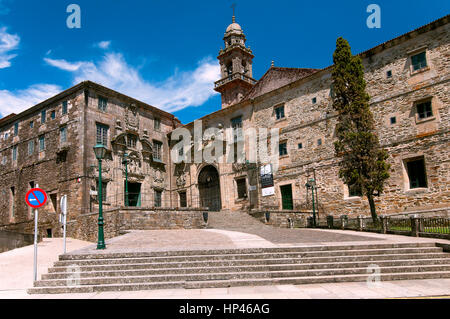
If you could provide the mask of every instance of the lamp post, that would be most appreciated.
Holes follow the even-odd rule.
[[[127,152],[125,152],[123,156],[122,164],[126,164],[125,165],[126,172],[125,170],[126,175],[125,192],[125,205],[127,208],[129,204],[128,193],[128,163],[129,161]]]
[[[315,206],[315,201],[314,196],[315,186],[316,188],[315,180],[312,178],[308,180],[308,181],[305,185],[307,189],[307,196],[308,194],[308,189],[311,188],[312,192],[312,200],[313,218],[313,226],[315,229],[316,225],[316,221]]]
[[[94,152],[99,164],[99,168],[98,189],[99,209],[98,226],[98,238],[97,249],[105,249],[106,247],[104,239],[104,232],[103,227],[104,223],[102,207],[102,167],[101,165],[106,153],[106,147],[101,144],[97,144],[94,148]]]

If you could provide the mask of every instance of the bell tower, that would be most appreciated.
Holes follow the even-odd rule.
[[[223,39],[225,43],[225,49],[221,49],[218,56],[221,72],[221,79],[215,83],[215,90],[221,94],[222,98],[222,109],[241,101],[242,99],[257,82],[252,76],[252,60],[254,57],[250,48],[245,46],[246,38],[240,25],[236,23],[234,14],[231,23],[227,28]]]

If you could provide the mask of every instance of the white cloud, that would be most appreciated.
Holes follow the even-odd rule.
[[[167,111],[172,112],[182,109],[189,106],[197,106],[201,105],[211,97],[217,93],[213,90],[214,86],[214,82],[220,78],[220,72],[219,65],[211,58],[207,58],[200,61],[195,69],[191,71],[177,72],[172,76],[160,83],[151,83],[142,78],[137,69],[127,64],[122,54],[118,53],[106,53],[98,63],[84,61],[76,62],[69,62],[63,59],[58,60],[43,58],[47,63],[62,70],[72,72],[74,77],[74,84],[78,83],[85,80],[90,80]]]
[[[6,27],[2,27],[4,28],[0,28],[0,69],[10,67],[11,65],[10,59],[11,60],[18,55],[14,54],[9,54],[9,52],[17,48],[19,44],[20,40],[20,36],[11,34],[6,31]]]
[[[111,41],[102,41],[94,45],[97,47],[98,47],[102,49],[108,49],[111,43]]]
[[[15,113],[17,114],[59,93],[63,90],[59,85],[43,84],[36,84],[26,88],[28,89],[14,91],[14,92],[6,90],[0,90],[0,112],[3,116],[7,116],[11,113]]]

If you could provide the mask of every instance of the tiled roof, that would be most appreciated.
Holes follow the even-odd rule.
[[[272,91],[296,81],[320,70],[319,69],[303,68],[293,68],[271,67],[263,76],[254,86],[244,98],[243,100],[252,99],[269,92]]]

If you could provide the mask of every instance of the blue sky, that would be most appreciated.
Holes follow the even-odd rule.
[[[254,76],[257,80],[266,72],[273,59],[276,66],[321,68],[331,65],[336,38],[343,35],[350,43],[355,54],[444,16],[450,12],[450,0],[378,0],[304,1],[272,0],[247,1],[216,0],[212,1],[112,0],[0,0],[0,117],[19,112],[85,79],[97,82],[175,114],[185,124],[220,108],[220,97],[213,89],[213,82],[219,78],[217,55],[223,44],[223,33],[231,21],[231,3],[236,2],[236,20],[243,28],[255,56],[253,64]],[[367,6],[373,2],[381,7],[381,29],[370,29],[366,26]],[[73,2],[81,7],[81,29],[68,29],[66,8]]]

